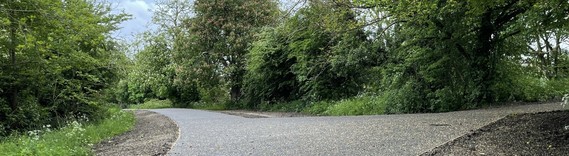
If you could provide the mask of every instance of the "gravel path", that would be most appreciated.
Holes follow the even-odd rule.
[[[178,128],[174,122],[165,116],[154,112],[142,110],[134,110],[136,117],[136,125],[132,130],[123,134],[102,142],[93,147],[93,151],[95,155],[106,156],[144,155],[165,155],[170,149],[178,136]]]
[[[418,155],[506,116],[513,113],[539,112],[563,109],[557,102],[547,104],[537,104],[455,112],[430,114],[415,114],[335,117],[308,117],[286,118],[247,118],[214,112],[186,109],[162,109],[153,111],[166,115],[177,123],[180,129],[180,136],[168,154],[173,155]]]

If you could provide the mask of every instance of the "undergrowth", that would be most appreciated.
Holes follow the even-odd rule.
[[[168,108],[172,108],[173,106],[172,102],[169,100],[164,100],[152,99],[150,100],[145,102],[141,104],[128,105],[130,106],[127,108],[134,109],[155,109]]]
[[[0,152],[4,155],[89,155],[93,155],[91,149],[93,145],[103,140],[125,132],[129,130],[134,126],[135,120],[134,113],[122,111],[117,108],[111,108],[107,111],[112,115],[108,118],[96,123],[89,122],[88,118],[85,118],[68,122],[65,127],[58,129],[51,129],[51,125],[45,125],[42,129],[30,131],[24,134],[14,134],[0,141]]]

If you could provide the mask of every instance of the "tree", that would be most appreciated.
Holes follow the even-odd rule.
[[[241,97],[241,93],[243,77],[245,73],[245,56],[250,45],[253,39],[253,35],[259,28],[273,23],[275,17],[278,13],[277,2],[266,0],[247,1],[229,0],[212,1],[206,0],[197,0],[194,5],[195,16],[189,21],[187,26],[190,32],[190,44],[193,52],[187,53],[193,53],[194,61],[192,64],[204,67],[210,71],[208,75],[222,79],[229,86],[231,101],[236,103]],[[206,79],[200,79],[204,81],[209,81]]]
[[[356,95],[363,90],[366,74],[371,67],[377,65],[379,48],[372,47],[363,30],[357,27],[356,13],[343,6],[338,6],[331,2],[325,1],[310,1],[309,6],[301,9],[294,16],[287,19],[280,25],[274,28],[268,28],[259,35],[259,39],[254,42],[249,54],[247,62],[247,74],[244,88],[246,97],[245,101],[249,107],[254,108],[261,102],[287,102],[302,99],[308,101],[331,100],[338,100]]]
[[[504,91],[496,89],[495,86],[506,82],[503,78],[504,73],[511,69],[501,68],[521,55],[520,50],[524,49],[521,44],[515,42],[527,43],[519,39],[521,34],[538,28],[526,29],[521,21],[528,13],[544,11],[542,7],[537,7],[543,2],[510,0],[500,1],[410,1],[356,1],[352,3],[345,3],[354,8],[375,8],[383,12],[383,18],[369,21],[389,21],[381,29],[386,30],[387,35],[377,35],[381,37],[387,37],[389,41],[394,34],[401,43],[389,49],[388,62],[383,68],[383,75],[384,79],[382,83],[391,102],[390,108],[392,112],[414,112],[445,111],[476,107],[481,104],[494,102],[500,99],[495,96]],[[566,2],[558,1],[546,4],[558,6]],[[562,13],[564,8],[556,11]]]
[[[530,53],[524,54],[528,57],[527,64],[538,67],[542,76],[549,79],[562,77],[563,73],[562,71],[564,67],[562,64],[563,52],[561,44],[568,41],[569,37],[569,23],[566,16],[569,11],[567,10],[569,3],[562,1],[542,1],[544,2],[539,2],[533,7],[535,8],[522,17],[521,22],[526,23],[523,28],[533,30],[525,32],[526,38],[526,43]]]
[[[0,75],[1,87],[0,98],[7,103],[0,103],[1,134],[7,127],[7,131],[24,130],[43,124],[59,125],[56,123],[65,117],[85,115],[95,120],[99,117],[104,116],[96,99],[100,97],[104,89],[117,80],[118,68],[114,58],[119,52],[114,42],[109,39],[110,32],[116,29],[116,24],[128,17],[123,14],[114,15],[110,13],[110,9],[107,4],[81,0],[59,1],[38,1],[20,0],[0,2],[0,51],[7,52],[0,54],[2,75]]]

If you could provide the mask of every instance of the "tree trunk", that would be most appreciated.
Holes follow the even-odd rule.
[[[241,96],[241,86],[239,85],[232,85],[231,87],[230,94],[232,103],[233,102],[238,102],[240,100]]]
[[[556,46],[553,50],[553,69],[553,77],[556,78],[558,77],[559,65],[559,57],[561,53],[561,46],[560,48],[561,40],[561,36],[559,32],[558,31],[555,35],[555,46]]]
[[[230,91],[231,101],[235,103],[239,101],[242,95],[241,88],[242,90],[242,84],[243,78],[245,71],[244,67],[240,64],[231,64],[236,66],[235,69],[236,67],[235,71],[231,72],[230,82],[229,82],[231,89],[230,87]]]
[[[478,43],[474,59],[474,63],[473,70],[478,71],[477,76],[479,78],[477,83],[480,88],[480,94],[477,99],[479,103],[492,102],[493,98],[491,93],[490,88],[493,82],[494,69],[493,60],[494,59],[492,51],[493,51],[493,41],[498,36],[492,36],[496,30],[492,22],[491,11],[489,10],[482,16],[481,20],[481,24],[480,31],[478,37]]]
[[[10,29],[9,27],[10,39],[10,43],[8,47],[8,51],[10,59],[11,64],[8,69],[10,74],[13,78],[9,84],[10,84],[10,88],[9,90],[10,94],[8,96],[8,100],[10,107],[12,111],[16,111],[18,107],[18,96],[19,92],[18,85],[16,81],[18,79],[17,72],[16,51],[17,44],[16,42],[17,38],[16,34],[17,24],[15,18],[14,20],[15,15],[14,11],[9,11]]]

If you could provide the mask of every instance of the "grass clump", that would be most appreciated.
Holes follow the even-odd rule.
[[[369,115],[384,114],[386,106],[385,101],[379,96],[371,96],[365,95],[367,96],[359,96],[351,98],[338,101],[331,101],[333,102],[323,101],[312,103],[309,107],[305,108],[303,112],[310,114],[317,115],[345,116],[346,115]]]
[[[134,125],[135,121],[134,114],[130,112],[124,112],[117,108],[109,108],[109,112],[111,116],[96,123],[90,123],[88,119],[76,120],[71,121],[63,128],[52,130],[50,125],[43,126],[41,130],[37,130],[29,131],[25,134],[15,134],[1,140],[0,143],[0,150],[3,155],[87,155],[93,155],[91,149],[93,145],[103,140],[125,132],[131,129]]]
[[[226,104],[217,104],[201,102],[197,102],[191,105],[192,107],[190,108],[205,110],[226,110]]]
[[[289,102],[273,103],[264,103],[260,104],[258,110],[264,111],[283,112],[300,112],[306,114],[321,116],[335,116],[358,115],[368,115],[385,114],[386,104],[385,96],[367,95],[358,96],[338,101],[325,101],[307,102],[300,100],[293,101]]]
[[[172,102],[169,100],[164,100],[152,99],[150,100],[145,102],[141,104],[130,105],[128,108],[131,109],[155,109],[168,108],[172,108],[173,106]]]

